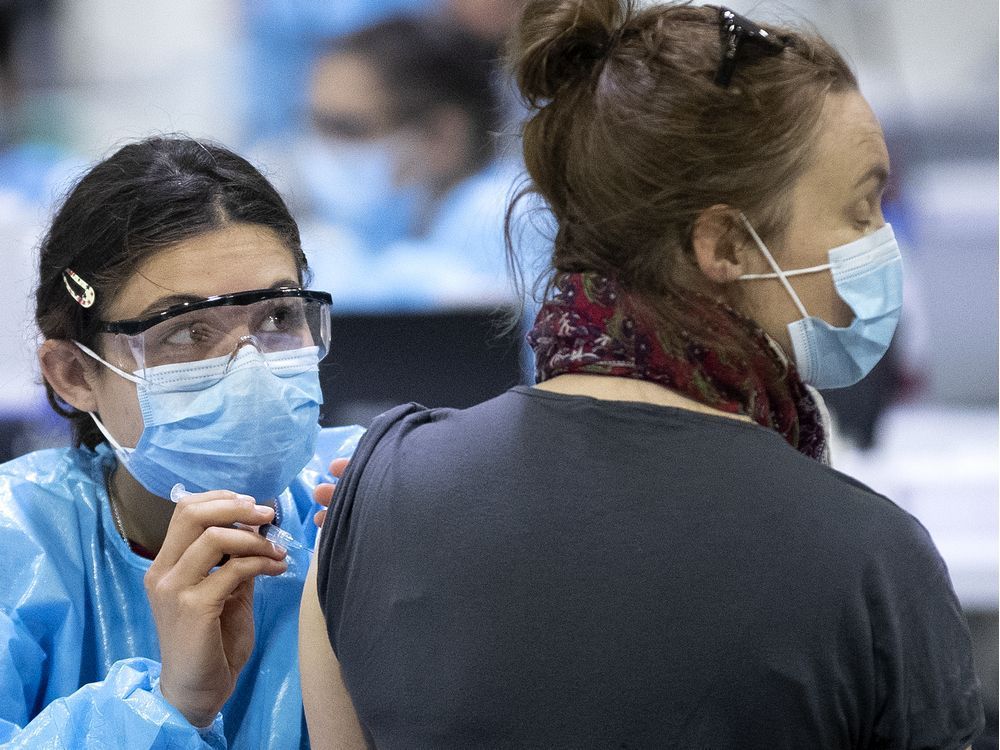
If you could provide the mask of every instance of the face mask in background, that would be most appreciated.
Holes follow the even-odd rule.
[[[136,447],[122,447],[95,415],[90,415],[113,448],[119,460],[149,492],[168,499],[171,489],[178,482],[194,493],[221,488],[252,496],[258,501],[273,499],[286,488],[312,457],[318,432],[319,407],[322,402],[318,373],[318,351],[316,347],[264,354],[249,346],[241,348],[235,357],[226,356],[200,361],[147,368],[141,377],[120,370],[78,342],[77,347],[122,377],[136,383],[144,426]]]
[[[321,219],[332,224],[345,226],[357,234],[368,249],[376,251],[395,241],[411,235],[419,224],[419,215],[427,204],[427,190],[419,185],[399,186],[395,184],[398,157],[401,146],[396,136],[360,141],[340,140],[312,134],[300,143],[297,154],[298,168],[313,209]]]
[[[739,280],[779,279],[802,315],[800,319],[787,324],[797,368],[803,381],[819,389],[841,388],[853,385],[869,373],[884,355],[890,344],[901,312],[903,275],[901,255],[891,225],[887,224],[877,230],[854,241],[829,250],[829,264],[784,272],[743,214],[740,218],[775,273],[743,275]],[[830,270],[837,293],[856,315],[850,326],[841,329],[808,314],[786,277]]]

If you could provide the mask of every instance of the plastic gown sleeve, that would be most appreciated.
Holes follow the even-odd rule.
[[[85,685],[69,696],[53,701],[23,729],[7,721],[0,720],[0,746],[5,750],[20,748],[42,749],[83,748],[102,750],[114,748],[178,750],[225,749],[226,743],[220,714],[211,726],[200,730],[192,726],[183,715],[160,695],[158,688],[159,663],[141,658],[132,658],[115,662],[104,681]],[[8,620],[3,623],[5,628],[12,623]]]
[[[97,457],[81,458],[83,451],[36,452],[0,467],[0,539],[7,562],[0,576],[0,749],[64,750],[68,748],[147,750],[227,749],[224,717],[234,707],[227,703],[210,728],[196,728],[159,693],[160,662],[139,655],[120,658],[87,680],[76,682],[74,676],[94,673],[92,654],[95,630],[128,653],[158,655],[155,627],[142,590],[142,571],[125,570],[113,557],[102,556],[100,523],[94,516],[93,482],[102,475]],[[326,469],[331,459],[350,456],[364,430],[354,427],[322,430],[315,457],[292,485],[289,501],[298,518],[287,518],[287,528],[311,545],[317,532],[310,516],[318,507],[310,497],[317,481],[330,481]],[[256,695],[256,688],[249,701],[236,695],[236,724],[230,729],[239,736],[236,747],[268,746],[267,733],[257,736],[246,720],[274,702],[274,696]],[[270,683],[260,676],[275,669],[269,662],[256,665],[261,674],[248,678],[258,689]],[[259,642],[266,641],[273,622],[257,622]],[[117,586],[124,590],[123,598],[108,598],[105,590]],[[56,528],[48,522],[55,516],[66,520]],[[300,703],[295,722],[302,721]]]
[[[0,749],[7,750],[18,748],[45,749],[83,748],[102,750],[106,748],[165,749],[226,748],[221,714],[210,727],[200,730],[192,726],[183,715],[159,694],[159,662],[137,657],[115,661],[103,680],[86,684],[69,694],[51,701],[35,715],[36,706],[47,701],[49,689],[60,677],[49,673],[53,666],[52,650],[75,653],[79,662],[81,609],[53,568],[52,560],[41,543],[16,522],[3,528],[3,540],[13,561],[21,560],[21,565],[10,565],[3,577],[3,584],[19,601],[0,603]],[[18,516],[16,508],[2,508],[5,523]]]

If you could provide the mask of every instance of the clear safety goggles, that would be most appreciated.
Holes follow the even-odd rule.
[[[148,317],[101,323],[99,331],[112,336],[108,352],[122,369],[132,371],[141,378],[149,368],[195,362],[228,356],[235,357],[244,346],[251,345],[263,354],[279,354],[316,346],[321,361],[329,349],[331,296],[325,292],[293,288],[278,288],[227,294],[175,305]]]

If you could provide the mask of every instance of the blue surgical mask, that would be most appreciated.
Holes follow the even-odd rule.
[[[324,221],[350,229],[358,235],[367,248],[377,251],[395,241],[403,239],[415,231],[419,223],[419,214],[426,206],[426,191],[418,186],[399,186],[394,183],[401,143],[392,136],[358,142],[311,135],[299,143],[297,154],[298,168],[314,211]]]
[[[829,250],[829,263],[809,268],[783,271],[747,219],[741,215],[741,220],[775,273],[743,275],[740,280],[779,279],[803,317],[788,324],[797,369],[803,381],[819,389],[843,388],[858,382],[873,369],[889,348],[901,311],[903,276],[901,255],[891,225],[887,224],[877,230],[854,241]],[[838,328],[817,317],[809,315],[786,277],[825,271],[831,272],[837,293],[856,316],[849,327]]]
[[[252,346],[244,346],[234,355],[181,364],[164,365],[145,369],[140,376],[119,369],[79,343],[77,347],[125,379],[135,382],[144,425],[136,447],[122,447],[95,415],[91,416],[129,473],[154,495],[167,498],[173,485],[180,483],[193,492],[227,489],[254,497],[259,502],[270,500],[282,492],[311,459],[319,429],[319,407],[322,401],[318,375],[318,350],[314,347],[264,355]]]

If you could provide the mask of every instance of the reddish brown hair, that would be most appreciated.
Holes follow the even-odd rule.
[[[789,189],[808,164],[826,94],[857,89],[856,79],[842,57],[818,35],[796,29],[760,24],[773,36],[786,38],[789,46],[777,55],[761,55],[746,44],[728,88],[713,83],[722,56],[718,8],[671,3],[638,8],[632,0],[529,0],[508,58],[522,95],[533,113],[523,129],[523,151],[530,182],[515,198],[508,212],[508,239],[514,205],[528,194],[538,193],[548,205],[557,224],[549,283],[561,272],[594,271],[613,278],[657,318],[666,337],[681,330],[717,347],[750,346],[749,341],[713,341],[712,331],[704,331],[690,292],[699,290],[689,238],[696,217],[708,207],[722,203],[744,211],[767,242],[779,237],[786,226]]]

